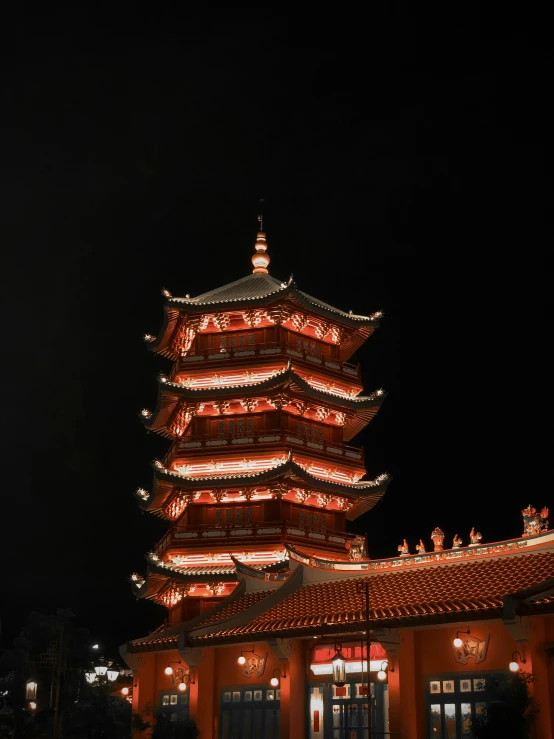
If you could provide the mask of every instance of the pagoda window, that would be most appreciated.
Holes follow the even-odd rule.
[[[227,508],[226,510],[225,508],[225,522],[227,526],[232,525],[233,517],[233,511],[231,508]]]
[[[248,418],[227,418],[216,421],[212,427],[212,431],[217,434],[218,439],[253,437],[255,433],[256,423],[256,419],[252,417]]]
[[[297,423],[296,430],[298,435],[308,438],[315,442],[318,441],[322,442],[324,439],[324,430],[323,426],[298,421]]]
[[[253,334],[248,334],[248,345],[251,346],[255,345],[255,335]]]
[[[215,522],[216,526],[220,526],[222,525],[222,521],[223,515],[222,509],[216,509],[215,514]]]
[[[303,510],[300,510],[299,513],[299,525],[302,526],[304,525],[304,521],[305,515]]]
[[[248,507],[244,509],[244,520],[245,524],[251,524],[252,520],[252,509]]]
[[[306,512],[305,517],[305,525],[309,528],[311,528],[311,514],[308,512]]]
[[[241,525],[242,521],[242,508],[236,508],[235,511],[235,524],[237,525]]]

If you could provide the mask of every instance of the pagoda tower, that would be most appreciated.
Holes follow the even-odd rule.
[[[372,508],[384,494],[389,480],[386,474],[366,481],[363,450],[348,443],[378,412],[385,395],[381,389],[363,396],[359,367],[347,361],[378,326],[382,313],[365,316],[344,312],[301,291],[292,277],[284,282],[269,275],[266,235],[262,230],[257,235],[252,274],[196,297],[173,297],[164,290],[164,320],[159,336],[144,336],[149,349],[172,361],[168,374],[159,374],[157,408],[141,411],[145,427],[167,438],[171,444],[164,459],[153,462],[154,481],[151,490],[139,489],[136,494],[141,508],[167,521],[169,530],[147,556],[147,577],[135,573],[131,578],[135,595],[157,601],[169,610],[169,624],[177,624],[200,615],[234,591],[241,566],[260,570],[267,579],[282,579],[288,569],[287,545],[314,557],[337,561],[366,558],[364,539],[347,533],[347,523]]]

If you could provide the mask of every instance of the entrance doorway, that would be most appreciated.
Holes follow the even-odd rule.
[[[369,720],[370,702],[367,695],[367,686],[352,681],[339,689],[332,684],[321,684],[310,687],[310,739],[389,739],[385,732],[385,692],[389,687],[385,684],[371,683],[372,696],[371,705],[371,738],[369,732]]]
[[[279,739],[280,690],[265,685],[247,686],[226,687],[221,691],[220,712],[221,722],[220,739]]]

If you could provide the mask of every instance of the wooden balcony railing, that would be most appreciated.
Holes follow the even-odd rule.
[[[339,442],[316,438],[310,435],[304,435],[284,429],[272,429],[258,432],[253,435],[241,434],[227,434],[187,436],[176,442],[168,454],[168,459],[174,457],[183,451],[206,449],[213,451],[220,449],[228,450],[238,447],[250,447],[284,445],[314,453],[327,453],[345,459],[346,461],[363,462],[364,458],[363,448],[355,447]]]
[[[358,378],[360,373],[359,365],[341,361],[337,359],[331,359],[316,351],[307,350],[303,347],[283,342],[247,345],[231,347],[212,347],[199,352],[191,353],[187,356],[179,358],[175,366],[174,374],[190,369],[195,366],[203,366],[204,363],[221,362],[246,359],[252,357],[267,359],[283,357],[286,361],[290,358],[300,360],[314,366],[319,366],[324,369]]]
[[[159,543],[155,549],[157,555],[161,557],[169,548],[187,546],[189,543],[196,546],[201,542],[215,541],[221,543],[222,540],[228,542],[252,542],[260,539],[265,542],[269,540],[278,541],[292,540],[315,543],[320,542],[339,550],[343,550],[347,540],[352,540],[354,536],[345,532],[304,525],[291,521],[279,521],[277,522],[244,522],[239,524],[203,525],[177,526],[171,529]]]

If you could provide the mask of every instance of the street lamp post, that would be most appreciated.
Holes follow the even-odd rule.
[[[368,700],[368,738],[372,739],[372,710],[373,706],[372,697],[370,673],[370,647],[371,643],[370,626],[370,602],[369,581],[367,578],[357,583],[357,592],[360,594],[365,594],[365,615],[367,663],[367,678]],[[363,653],[362,655],[362,674],[363,672]],[[363,685],[363,676],[362,683]]]
[[[85,678],[90,685],[102,685],[110,682],[114,682],[118,678],[120,671],[111,661],[107,663],[105,662],[103,657],[100,657],[97,664],[85,671]]]

